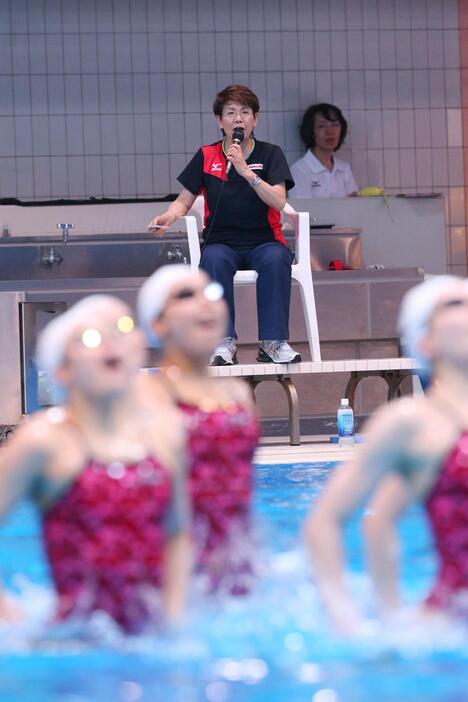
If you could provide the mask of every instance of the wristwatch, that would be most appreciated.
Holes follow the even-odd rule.
[[[250,186],[254,189],[262,182],[262,180],[259,175],[255,175],[255,177],[250,181],[249,182]]]

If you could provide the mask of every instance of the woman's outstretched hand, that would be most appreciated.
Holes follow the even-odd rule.
[[[150,222],[148,226],[148,230],[155,235],[161,238],[165,233],[170,225],[175,221],[175,217],[166,212],[156,217]]]

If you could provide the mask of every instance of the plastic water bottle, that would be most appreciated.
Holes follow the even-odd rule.
[[[354,443],[354,415],[353,410],[349,405],[349,400],[346,398],[342,398],[337,413],[338,441],[339,446],[352,446]]]

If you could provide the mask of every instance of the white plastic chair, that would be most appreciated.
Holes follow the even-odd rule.
[[[310,229],[308,212],[298,212],[287,202],[282,212],[284,220],[295,230],[295,262],[292,266],[292,278],[297,281],[299,285],[307,332],[308,340],[312,361],[321,361],[321,357],[316,309],[312,275],[310,264]],[[194,215],[188,215],[183,218],[186,223],[190,257],[190,264],[193,270],[198,270],[201,256],[199,233],[202,229],[204,218],[204,196],[198,196],[193,205],[191,211],[195,211],[199,216],[199,223]],[[256,283],[257,273],[252,270],[242,270],[235,273],[234,284],[247,284]]]

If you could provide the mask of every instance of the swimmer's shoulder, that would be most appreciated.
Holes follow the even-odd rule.
[[[250,387],[246,381],[239,378],[217,378],[216,381],[220,383],[225,396],[230,399],[233,403],[243,406],[253,410],[254,406],[253,396]]]
[[[140,374],[135,382],[135,390],[140,400],[146,401],[151,403],[158,402],[172,401],[172,398],[169,392],[166,384],[162,382],[160,373],[153,374]]]
[[[382,466],[383,471],[388,470],[395,471],[419,485],[418,490],[423,493],[431,483],[456,436],[453,426],[435,405],[425,396],[419,396],[415,398],[408,397],[393,401],[378,410],[365,427],[366,440],[362,450],[363,454],[362,459],[367,463]]]
[[[418,447],[423,443],[421,439],[426,430],[428,408],[424,400],[406,397],[391,402],[380,407],[364,425],[363,430],[365,441],[362,447],[362,452],[364,460],[373,462],[380,461],[394,468],[402,462],[406,462],[413,454],[419,452]]]
[[[430,395],[419,395],[415,397],[410,396],[389,402],[378,410],[368,424],[369,430],[386,430],[399,433],[402,438],[409,437],[414,438],[420,436],[434,436],[438,439],[451,438],[456,431],[452,418],[444,410]]]
[[[0,454],[0,472],[8,485],[10,476],[14,476],[13,481],[16,485],[23,485],[22,489],[18,493],[29,493],[40,485],[55,484],[76,473],[82,465],[84,458],[82,447],[70,422],[65,408],[55,407],[35,413],[26,419],[6,442],[5,447]]]
[[[53,454],[57,449],[58,438],[62,439],[70,433],[67,410],[63,407],[58,406],[42,410],[25,418],[20,425],[7,442],[7,449],[10,445],[16,448],[26,451],[41,451],[47,454]]]
[[[377,409],[366,423],[363,432],[372,436],[378,434],[397,434],[402,438],[419,430],[424,424],[424,418],[428,410],[427,405],[427,401],[423,398],[405,397],[388,403]]]

